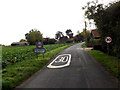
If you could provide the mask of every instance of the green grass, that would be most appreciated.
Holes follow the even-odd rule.
[[[87,47],[84,42],[82,46],[83,47]]]
[[[70,46],[74,44],[69,44],[62,46],[51,50],[46,52],[45,55],[44,59],[41,54],[37,55],[39,56],[38,58],[28,59],[24,60],[20,62],[14,63],[7,65],[7,67],[6,67],[1,71],[2,73],[2,85],[3,83],[2,88],[5,90],[12,89],[18,85],[29,77],[34,73],[39,70],[41,70],[39,69],[45,65],[45,64],[49,62],[50,58],[51,59],[61,51]]]
[[[35,53],[33,51],[34,48],[36,48],[35,44],[34,46],[20,46],[22,47],[18,46],[14,47],[9,46],[5,47],[2,47],[2,68],[4,68],[9,64],[24,61],[22,60],[33,59],[35,58]],[[54,44],[52,45],[44,45],[44,47],[46,50],[46,52],[50,52],[48,51],[55,49],[59,47],[65,46],[67,44]]]
[[[111,73],[120,80],[120,59],[118,59],[118,58],[113,56],[109,56],[106,54],[98,50],[92,50],[87,52],[90,53],[97,61],[108,69],[110,73]]]

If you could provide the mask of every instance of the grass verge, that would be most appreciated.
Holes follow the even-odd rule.
[[[58,48],[50,51],[46,53],[45,52],[45,56],[43,59],[41,54],[40,56],[39,54],[39,57],[33,60],[34,59],[29,59],[24,61],[13,64],[8,65],[8,66],[1,71],[2,73],[2,89],[4,90],[8,90],[9,88],[9,90],[14,88],[29,77],[34,73],[39,70],[41,70],[39,69],[45,65],[45,64],[49,62],[50,58],[51,59],[61,51],[70,46],[74,44],[71,44],[61,47]]]
[[[86,47],[87,47],[84,42],[82,46],[83,48]]]
[[[109,56],[106,54],[98,50],[92,50],[87,52],[92,55],[98,62],[106,68],[107,68],[108,71],[113,75],[118,78],[119,81],[120,79],[120,59],[118,59],[118,58],[113,56]]]

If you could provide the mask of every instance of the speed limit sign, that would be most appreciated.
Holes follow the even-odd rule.
[[[36,47],[38,48],[42,48],[43,47],[43,43],[41,42],[37,42]]]
[[[112,38],[108,36],[108,37],[105,38],[105,42],[107,43],[111,43],[112,42]]]

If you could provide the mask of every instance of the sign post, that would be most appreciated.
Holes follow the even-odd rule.
[[[107,44],[108,56],[109,54],[109,45],[112,41],[112,38],[108,36],[105,38],[105,41]]]
[[[34,48],[34,51],[37,55],[38,58],[38,54],[42,54],[44,59],[44,54],[46,51],[44,47],[43,49],[43,43],[41,42],[37,42],[36,44],[36,48]]]

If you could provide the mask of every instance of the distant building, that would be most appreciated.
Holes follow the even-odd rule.
[[[10,45],[13,46],[24,46],[28,45],[28,42],[14,42]]]
[[[91,30],[91,35],[93,39],[99,39],[100,37],[100,36],[97,29],[93,29],[95,30]]]
[[[69,39],[74,43],[75,43],[76,39],[76,37],[73,37]]]

